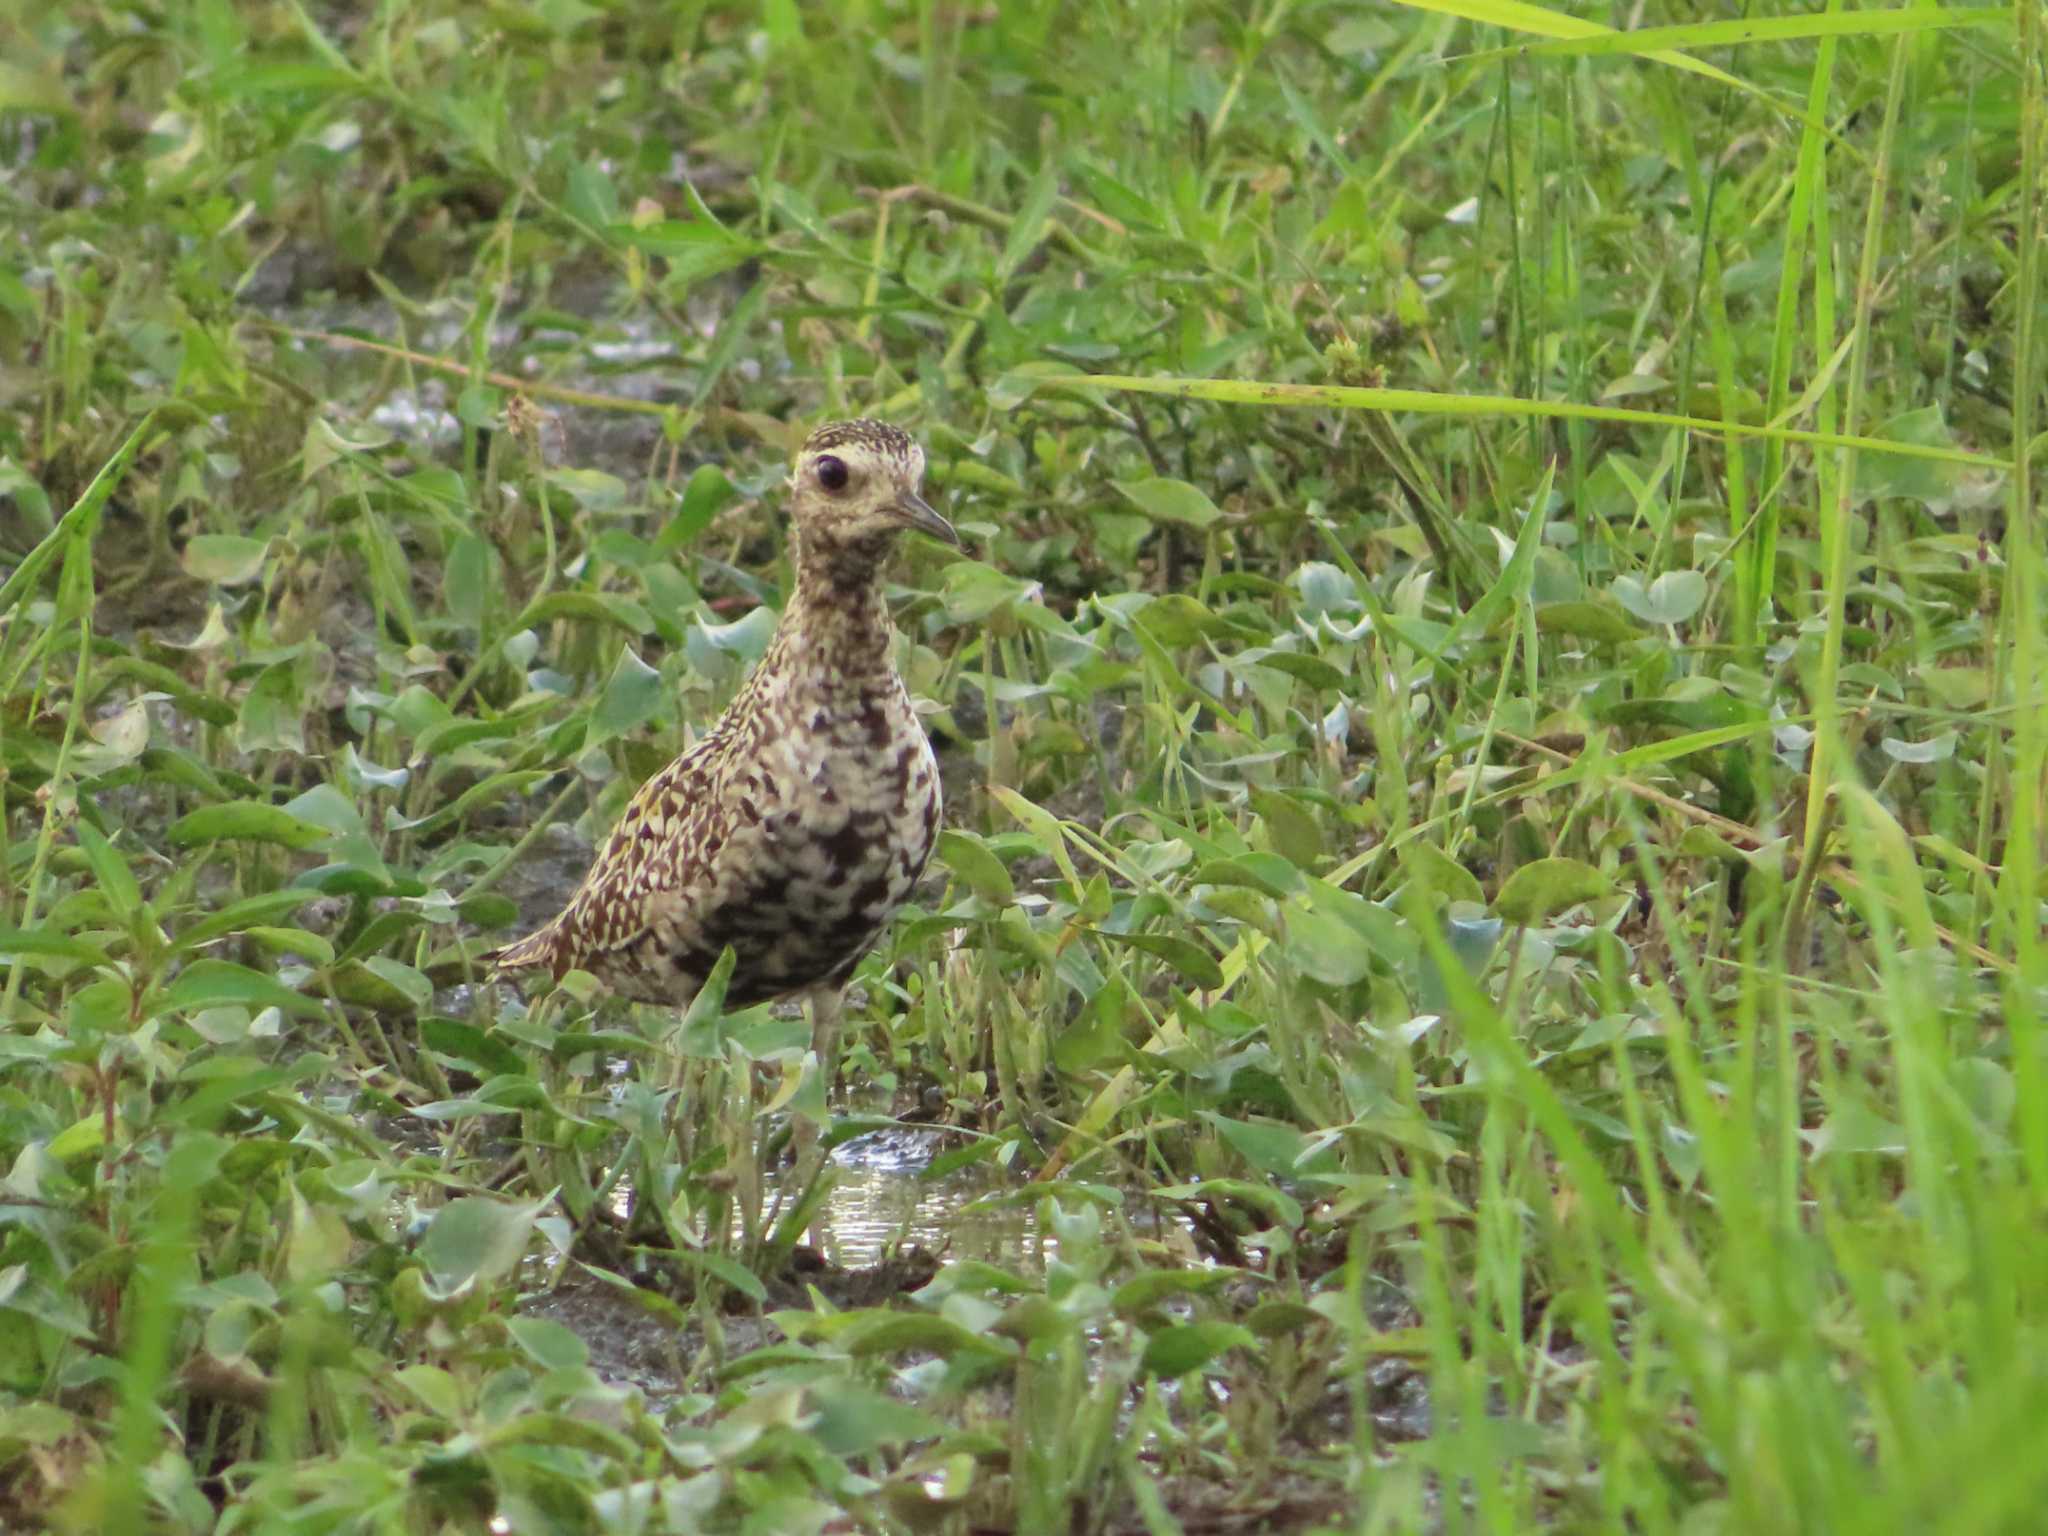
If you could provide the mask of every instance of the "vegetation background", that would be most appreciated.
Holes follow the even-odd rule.
[[[0,1013],[0,1526],[81,1532],[1603,1530],[2036,1530],[2048,1488],[2048,1110],[2040,869],[2048,722],[2039,494],[2047,50],[2039,7],[1545,7],[1514,0],[939,4],[19,0],[0,19]],[[622,1010],[572,983],[544,1001],[475,986],[469,957],[557,900],[638,780],[715,714],[766,637],[786,578],[773,504],[792,436],[851,412],[914,429],[969,553],[917,542],[896,567],[905,668],[947,762],[950,824],[927,889],[857,977],[845,1094],[831,1101],[785,1014]],[[799,1247],[875,1144],[940,1212],[858,1265]],[[825,1119],[843,1164],[815,1185],[780,1171],[791,1115]]]

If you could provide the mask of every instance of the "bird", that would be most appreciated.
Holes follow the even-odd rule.
[[[881,588],[883,568],[900,535],[912,529],[959,548],[959,534],[920,494],[926,458],[914,439],[894,425],[859,418],[818,426],[797,451],[787,487],[793,587],[765,653],[708,733],[641,785],[563,911],[536,931],[483,957],[499,973],[546,966],[557,980],[579,968],[628,1000],[687,1008],[728,946],[735,952],[724,1001],[732,1010],[806,993],[812,997],[813,1049],[831,1081],[843,984],[919,881],[936,842],[943,814],[938,763],[892,658],[896,634]]]

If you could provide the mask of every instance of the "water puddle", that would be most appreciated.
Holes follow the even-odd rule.
[[[827,1263],[848,1270],[867,1268],[915,1246],[942,1260],[977,1260],[1022,1273],[1040,1273],[1056,1241],[1041,1230],[1034,1203],[978,1203],[983,1197],[1016,1187],[1022,1176],[980,1162],[930,1178],[924,1173],[943,1145],[940,1133],[895,1127],[850,1140],[832,1153],[834,1183],[807,1237]]]

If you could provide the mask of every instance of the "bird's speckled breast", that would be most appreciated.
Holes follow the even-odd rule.
[[[764,703],[730,758],[735,772],[726,789],[731,821],[717,863],[719,890],[682,908],[666,909],[658,897],[640,947],[641,972],[672,1002],[678,977],[702,977],[729,943],[738,959],[727,1006],[743,1007],[819,981],[841,982],[913,889],[935,844],[942,809],[936,760],[901,681],[890,672],[852,689],[842,679],[804,678]]]

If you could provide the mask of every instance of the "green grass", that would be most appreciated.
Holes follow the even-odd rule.
[[[802,1531],[2030,1531],[2048,1488],[2048,1106],[2040,872],[2048,749],[2040,448],[2048,46],[2036,8],[1564,13],[1510,4],[844,5],[84,3],[0,18],[0,1150],[0,1525],[81,1532]],[[905,669],[947,763],[948,823],[928,887],[858,974],[844,1093],[828,1098],[797,1018],[477,988],[473,957],[544,905],[643,777],[717,713],[764,642],[788,577],[772,507],[793,435],[854,411],[913,429],[969,553],[909,547],[895,567]],[[789,1261],[832,1189],[777,1176],[795,1116],[842,1140],[890,1119],[947,1128],[930,1176],[980,1175],[955,1254],[899,1261],[900,1294]],[[989,1206],[1032,1211],[1044,1256],[966,1242]]]

